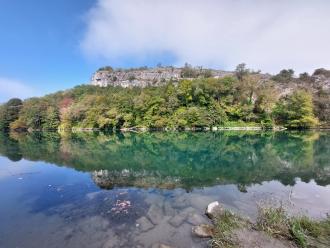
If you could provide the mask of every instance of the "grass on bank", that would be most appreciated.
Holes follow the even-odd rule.
[[[256,226],[255,224],[256,229],[260,231],[264,231],[273,237],[278,238],[282,238],[294,241],[298,247],[330,247],[330,216],[327,216],[327,218],[319,221],[313,220],[305,216],[292,217],[288,216],[283,207],[279,207],[277,208],[260,208],[258,216]]]
[[[249,228],[257,231],[264,232],[276,239],[287,240],[302,248],[313,247],[321,248],[330,247],[330,216],[323,220],[317,221],[305,216],[291,217],[286,213],[283,207],[274,208],[270,207],[266,208],[259,208],[258,217],[256,223],[252,223],[245,219],[227,210],[225,210],[214,219],[214,224],[215,234],[211,242],[211,247],[222,247],[226,248],[237,247],[238,245],[233,234],[234,230],[242,228]]]
[[[227,248],[236,247],[236,243],[232,236],[232,232],[236,229],[248,225],[248,221],[235,214],[228,210],[224,210],[223,212],[218,213],[218,214],[214,220],[214,232],[215,234],[211,242],[211,246],[214,247],[225,247]]]

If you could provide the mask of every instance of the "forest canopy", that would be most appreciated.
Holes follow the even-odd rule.
[[[310,76],[306,74],[294,79],[292,70],[283,70],[277,75],[265,78],[264,74],[246,69],[244,64],[240,64],[233,75],[220,78],[214,78],[207,74],[202,74],[190,79],[184,79],[177,82],[168,82],[161,86],[138,87],[126,88],[110,86],[102,87],[87,85],[81,85],[69,90],[63,91],[37,98],[30,98],[23,101],[19,99],[12,99],[0,106],[0,130],[54,130],[58,129],[69,130],[76,128],[94,128],[107,130],[133,127],[142,128],[198,128],[226,126],[260,126],[266,128],[281,126],[298,129],[315,127],[321,123],[329,123],[329,111],[330,93],[321,89],[312,91],[305,82]],[[301,85],[288,94],[281,92],[283,84],[288,88],[290,84]],[[188,70],[183,73],[192,74]],[[318,69],[316,73],[321,73]]]

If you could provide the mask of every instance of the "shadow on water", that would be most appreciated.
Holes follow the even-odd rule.
[[[90,172],[93,180],[100,188],[109,189],[116,187],[130,187],[167,189],[182,188],[188,191],[192,189],[223,184],[235,184],[243,192],[246,186],[266,181],[277,180],[286,185],[294,185],[297,177],[307,183],[313,178],[317,184],[322,186],[330,184],[330,166],[329,162],[330,142],[330,132],[324,132],[210,132],[204,133],[182,132],[122,133],[73,133],[62,135],[55,133],[47,133],[38,132],[29,134],[16,133],[6,134],[0,134],[0,153],[13,161],[18,161],[22,158],[33,161],[42,161],[73,168],[79,171]]]

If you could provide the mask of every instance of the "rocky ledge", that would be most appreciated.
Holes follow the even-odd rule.
[[[182,79],[189,79],[189,76],[185,76],[183,72],[184,68],[167,67],[147,68],[143,67],[141,68],[121,70],[114,70],[110,67],[106,67],[100,69],[92,76],[90,84],[93,85],[102,87],[111,86],[120,86],[125,88],[130,87],[137,87],[158,86],[163,85],[170,81],[177,82]],[[197,68],[192,69],[200,74],[208,72],[208,77],[219,78],[224,77],[228,75],[233,75],[233,72],[229,72],[220,70]]]

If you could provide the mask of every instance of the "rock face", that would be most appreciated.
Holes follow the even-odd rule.
[[[91,85],[103,87],[110,86],[118,86],[126,88],[133,87],[161,86],[170,81],[176,83],[183,79],[192,79],[184,73],[185,68],[177,68],[169,66],[169,67],[146,68],[146,67],[131,69],[124,69],[114,70],[110,67],[105,67],[100,69],[92,75],[90,83]],[[330,92],[330,70],[318,69],[313,74],[306,79],[292,78],[290,82],[274,82],[275,89],[279,92],[279,96],[285,96],[291,94],[296,88],[304,88],[314,93],[321,89],[326,92]],[[189,68],[194,71],[198,75],[204,75],[207,71],[208,77],[217,78],[222,78],[226,76],[234,75],[234,72],[211,69],[203,69],[198,67],[194,68]],[[260,83],[272,79],[272,75],[268,74],[264,74],[260,73]]]
[[[107,179],[111,176],[110,175],[109,171],[105,170],[101,170],[99,171],[94,171],[92,174],[92,178],[93,180],[100,188],[105,189],[112,189],[113,187],[113,182],[110,180],[104,180]]]
[[[105,87],[110,85],[113,86],[120,86],[125,88],[130,87],[160,86],[171,80],[171,81],[176,82],[180,80],[186,78],[181,76],[182,74],[182,68],[166,67],[160,67],[158,68],[140,68],[127,70],[123,70],[101,69],[96,72],[92,77],[90,83],[96,86]],[[218,70],[210,70],[212,77],[217,78],[223,77],[228,75],[232,75],[234,73]],[[204,70],[202,69],[194,68],[197,70]]]
[[[142,170],[140,171],[136,171],[125,169],[119,171],[101,170],[97,171],[93,171],[91,174],[93,180],[100,188],[105,189],[111,189],[116,186],[117,187],[126,187],[130,186],[146,188],[150,187],[166,189],[171,189],[177,187],[182,187],[181,178],[177,177],[171,177],[169,176],[165,177],[160,175],[155,172],[150,172]]]

